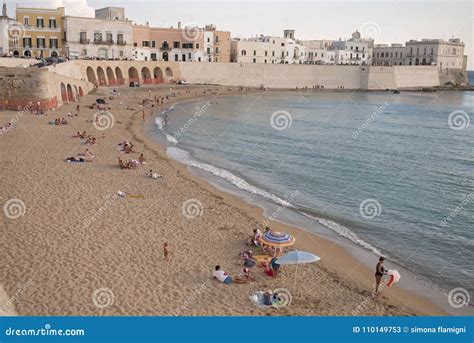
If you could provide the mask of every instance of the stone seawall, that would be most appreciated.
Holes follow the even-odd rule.
[[[328,89],[336,89],[342,87],[346,89],[365,90],[401,89],[440,86],[438,71],[436,66],[383,66],[299,65],[232,63],[211,63],[185,62],[180,64],[181,77],[192,83],[216,84],[234,86],[280,88],[311,87],[321,85]]]

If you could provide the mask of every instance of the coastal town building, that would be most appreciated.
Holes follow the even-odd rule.
[[[277,63],[290,64],[296,63],[300,64],[305,62],[305,55],[306,47],[297,43],[294,34],[294,30],[284,30],[284,34],[283,37],[268,36],[261,35],[255,38],[243,39],[234,39],[231,43],[231,61],[239,63],[268,63],[273,64]]]
[[[126,19],[124,15],[124,8],[111,7],[100,9],[95,11],[95,18],[66,16],[64,18],[64,32],[66,56],[70,59],[87,58],[114,59],[128,59],[132,58],[132,22]]]
[[[384,45],[380,44],[375,46],[374,51],[374,57],[373,64],[389,66],[396,65],[437,65],[440,72],[453,69],[458,70],[466,70],[467,56],[464,55],[464,44],[459,38],[452,38],[447,41],[440,39],[433,39],[411,40],[405,43],[405,47],[401,44]]]
[[[17,41],[11,42],[11,49],[14,56],[18,56],[42,58],[62,56],[64,54],[63,39],[63,19],[65,12],[64,6],[56,9],[34,8],[26,8],[18,7],[16,10],[16,21],[23,25],[24,31],[23,37]]]
[[[182,27],[180,21],[177,28],[166,28],[150,27],[148,23],[145,25],[133,25],[133,59],[141,61],[169,61],[184,62],[188,61],[199,62],[230,62],[230,32],[217,30],[215,26],[211,25],[207,25],[203,28],[192,26]]]
[[[10,55],[10,41],[15,40],[18,45],[18,39],[14,33],[14,25],[15,21],[11,18],[8,17],[7,10],[6,0],[3,1],[1,16],[0,14],[0,56],[6,56]]]
[[[344,40],[333,41],[330,49],[335,51],[335,64],[351,64],[366,65],[370,63],[371,58],[369,48],[369,42],[361,38],[361,34],[357,31],[355,31],[350,39]]]
[[[306,64],[335,64],[335,51],[328,50],[332,44],[332,40],[307,40],[305,41],[299,41],[300,44],[305,47],[305,54],[304,58]]]

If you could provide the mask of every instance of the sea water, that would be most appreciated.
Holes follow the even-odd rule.
[[[159,114],[156,120],[156,132],[166,137],[167,150],[170,157],[193,168],[198,174],[250,202],[262,205],[268,218],[297,224],[304,229],[320,233],[328,233],[373,254],[387,256],[389,260],[402,266],[427,283],[446,292],[460,286],[473,295],[474,273],[474,132],[473,92],[438,92],[434,93],[406,92],[313,92],[309,90],[295,92],[263,92],[239,96],[229,96],[182,103]]]

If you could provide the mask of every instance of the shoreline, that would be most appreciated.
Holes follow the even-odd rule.
[[[442,315],[446,313],[428,300],[396,286],[375,298],[371,296],[373,273],[340,247],[317,235],[283,224],[281,229],[297,236],[296,248],[314,252],[323,258],[321,263],[301,267],[298,272],[300,283],[297,290],[293,288],[294,268],[284,267],[278,279],[265,278],[259,269],[254,271],[257,282],[245,285],[223,285],[211,279],[212,266],[220,264],[233,275],[242,269],[237,253],[247,248],[243,242],[253,229],[265,219],[261,209],[223,192],[189,172],[186,167],[168,158],[163,148],[145,135],[141,109],[132,112],[124,106],[134,106],[150,92],[161,95],[169,94],[170,87],[180,91],[191,90],[164,104],[169,107],[175,101],[196,99],[205,87],[164,85],[138,88],[116,87],[123,94],[111,103],[116,126],[104,131],[106,137],[90,148],[97,155],[93,163],[67,164],[62,160],[88,148],[70,137],[76,132],[84,129],[98,136],[103,132],[96,131],[91,123],[84,123],[97,111],[84,108],[98,97],[108,97],[112,88],[101,88],[80,99],[81,111],[79,118],[67,118],[70,123],[65,127],[50,126],[46,123],[60,113],[73,112],[77,103],[66,104],[55,112],[49,111],[46,117],[27,114],[17,122],[16,128],[2,137],[6,151],[16,151],[4,156],[3,175],[9,175],[1,192],[3,202],[16,197],[24,202],[26,210],[19,219],[6,219],[6,228],[0,237],[4,260],[0,268],[5,278],[0,281],[9,296],[16,294],[22,283],[32,280],[14,303],[18,315],[305,315]],[[252,305],[247,297],[255,290],[286,288],[295,293],[291,306],[278,310],[263,311]],[[115,145],[122,140],[132,140],[138,152],[144,152],[148,164],[136,170],[119,170],[116,157],[137,158],[136,154],[120,155]],[[181,215],[182,205],[188,199],[199,199],[204,206],[202,215],[189,221]],[[104,287],[113,291],[112,303],[105,307],[95,307],[92,298],[95,291]],[[161,251],[163,240],[170,242],[171,262],[163,262]],[[118,190],[140,195],[144,198],[112,198]],[[155,181],[143,175],[150,169],[157,170],[164,177]],[[1,112],[2,125],[16,116],[17,112]],[[84,219],[95,215],[105,205],[106,209],[88,225],[84,225]],[[229,95],[228,87],[218,87],[218,92]]]
[[[327,263],[330,268],[340,273],[344,273],[348,264],[357,264],[357,268],[354,272],[363,274],[362,277],[351,275],[352,279],[362,284],[370,289],[373,277],[371,271],[362,261],[351,254],[339,243],[327,238],[299,227],[283,222],[277,218],[272,220],[271,226],[278,226],[296,237],[300,237],[304,234],[309,234],[305,238],[309,237],[313,241],[313,236],[317,237],[316,242],[303,244],[304,250],[311,252],[320,256],[327,255],[322,259],[325,263],[329,256],[329,260],[333,259],[337,256],[342,258],[344,267],[340,268],[340,263]],[[268,217],[264,215],[264,209],[258,205],[252,204],[243,200],[237,195],[232,194],[228,191],[215,185],[211,181],[197,175],[191,171],[192,167],[183,164],[168,157],[165,146],[155,142],[158,146],[162,155],[167,157],[170,163],[175,164],[177,168],[188,174],[187,176],[192,178],[198,183],[200,187],[204,187],[210,191],[215,193],[249,216],[257,219],[259,223],[264,223],[269,221]],[[176,106],[182,103],[199,101],[208,98],[199,96],[199,97],[187,99],[179,99],[158,108],[157,113],[149,118],[143,124],[141,132],[134,132],[135,135],[140,134],[146,139],[153,140],[145,131],[150,131],[150,128],[156,127],[154,120],[164,109],[172,106]],[[431,311],[437,315],[446,315],[446,312],[428,298],[423,297],[419,309]],[[418,297],[415,292],[397,286],[397,290],[401,293],[395,296],[400,299],[406,297],[410,299],[410,304],[415,303],[413,297]],[[222,94],[216,95],[213,97],[238,96],[245,96],[241,93],[237,92],[232,94]],[[287,92],[286,90],[274,89],[264,91],[279,92]],[[313,91],[307,89],[307,93],[316,93],[325,89]],[[252,91],[258,93],[263,91],[258,89]],[[341,90],[326,90],[336,92],[345,90]],[[299,246],[298,238],[295,246]],[[287,91],[301,91],[292,89]],[[393,292],[395,288],[393,288],[388,291]],[[356,244],[350,241],[350,244]],[[371,282],[365,282],[369,279]],[[320,251],[324,251],[323,255]]]

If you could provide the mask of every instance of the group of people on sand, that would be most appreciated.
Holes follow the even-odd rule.
[[[50,121],[49,124],[52,125],[58,126],[61,125],[67,125],[68,123],[66,119],[64,118],[56,118],[54,121]]]

